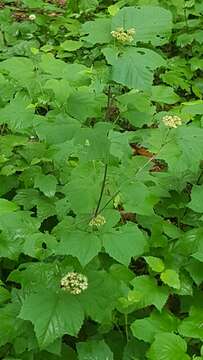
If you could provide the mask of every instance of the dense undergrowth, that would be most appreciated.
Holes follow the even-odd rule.
[[[63,1],[21,0],[15,1],[5,0],[0,3],[0,227],[0,359],[9,360],[178,360],[203,359],[203,295],[202,291],[203,273],[203,75],[203,33],[202,26],[203,4],[201,0],[122,0],[117,2],[108,0],[73,0]]]

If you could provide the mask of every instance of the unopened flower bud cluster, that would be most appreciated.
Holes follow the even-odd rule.
[[[90,222],[89,223],[90,226],[94,226],[99,227],[105,224],[106,222],[105,218],[101,215],[97,215],[96,217],[92,218]]]
[[[29,16],[29,20],[33,21],[36,20],[36,15],[34,14],[30,14]]]
[[[182,125],[182,121],[180,117],[175,115],[167,115],[163,117],[162,120],[165,125],[166,126],[170,128],[176,128],[181,125]]]
[[[61,280],[61,288],[66,291],[70,292],[72,294],[77,295],[88,288],[88,280],[86,276],[82,274],[73,272],[68,272]]]
[[[123,27],[119,27],[114,31],[111,32],[111,35],[119,41],[123,43],[129,43],[133,41],[134,40],[135,30],[134,28],[133,28],[126,30],[125,31]]]

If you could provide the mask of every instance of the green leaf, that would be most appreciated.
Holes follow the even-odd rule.
[[[180,98],[174,91],[172,87],[161,85],[157,85],[152,87],[152,91],[151,100],[160,103],[169,104],[173,104],[178,102],[180,99]]]
[[[168,291],[166,287],[165,286],[161,286],[161,287],[157,285],[156,280],[146,275],[142,275],[144,276],[139,276],[132,280],[131,282],[133,286],[135,291],[139,293],[141,295],[141,299],[137,305],[138,308],[142,308],[153,304],[157,309],[161,311],[167,300],[168,296]]]
[[[196,260],[197,259],[192,259],[186,267],[185,267],[186,269],[189,273],[193,280],[198,286],[202,283],[203,279],[203,263]]]
[[[203,101],[201,100],[196,100],[198,101],[193,101],[185,103],[182,103],[182,112],[184,113],[188,113],[193,115],[200,114],[202,115],[203,113]]]
[[[10,293],[7,289],[2,286],[0,286],[0,304],[1,304],[9,300],[10,298]]]
[[[177,326],[178,322],[176,318],[171,314],[165,311],[160,312],[156,311],[155,311],[151,313],[150,317],[149,317],[142,319],[135,320],[131,325],[131,329],[134,336],[140,340],[144,340],[146,342],[152,343],[156,334],[163,332],[173,332],[177,330]]]
[[[4,214],[5,214],[18,210],[18,206],[15,203],[2,198],[0,200],[0,216]]]
[[[68,64],[59,59],[55,59],[53,55],[50,53],[48,54],[43,54],[41,58],[41,61],[39,65],[42,70],[47,74],[47,73],[53,76],[52,77],[52,78],[56,78],[63,79],[70,81],[71,84],[75,84],[79,83],[81,87],[83,83],[83,81],[88,79],[90,75],[90,73],[86,70],[90,70],[87,67],[81,64],[74,63],[70,64]]]
[[[166,284],[171,287],[175,288],[176,289],[180,289],[180,281],[178,273],[175,270],[171,269],[166,269],[161,275],[161,280]]]
[[[1,323],[0,330],[0,346],[2,346],[8,343],[12,343],[19,333],[20,327],[22,327],[22,320],[17,319],[17,316],[19,312],[19,307],[12,303],[13,304],[8,304],[3,307],[0,308],[0,325]]]
[[[108,346],[104,341],[105,340],[92,340],[83,343],[79,343],[77,344],[77,348],[79,359],[80,360],[85,360],[89,359],[94,360],[105,360],[103,359],[113,360],[113,354],[109,347]]]
[[[169,333],[165,332],[167,333],[161,333],[156,335],[154,341],[151,346],[147,356],[149,360],[172,360],[176,359],[177,360],[190,360],[190,359],[189,355],[186,355],[187,347],[186,341],[179,336],[174,334]]]
[[[91,319],[100,323],[110,323],[112,320],[112,313],[116,306],[118,298],[121,294],[120,285],[119,281],[117,280],[111,275],[104,271],[92,271],[86,273],[88,280],[88,287],[85,291],[80,294],[78,298],[84,310],[86,315],[90,317]]]
[[[147,6],[131,7],[125,7],[118,12],[113,18],[112,23],[112,30],[116,30],[117,28],[122,27],[126,30],[133,28],[135,29],[134,41],[130,44],[134,44],[138,42],[142,42],[146,43],[151,42],[155,46],[159,46],[164,44],[168,42],[171,33],[172,27],[172,16],[171,12],[163,8],[156,6],[151,6]]]
[[[55,95],[55,99],[54,99],[57,103],[58,106],[64,105],[70,95],[72,89],[70,86],[68,81],[64,79],[56,80],[58,79],[49,79],[46,83],[44,87],[45,89],[49,89],[53,91]],[[54,102],[53,103],[54,105]]]
[[[19,81],[30,81],[34,74],[33,69],[34,68],[32,60],[24,57],[13,57],[5,60],[0,63],[0,70],[4,70],[8,71],[11,76],[15,79]]]
[[[25,133],[27,129],[31,128],[33,126],[34,114],[34,109],[33,107],[29,107],[29,101],[25,100],[19,96],[16,96],[15,98],[10,101],[10,103],[0,110],[1,124],[8,124],[8,127],[13,131],[18,131],[22,133]]]
[[[38,293],[28,295],[28,297],[24,300],[19,317],[22,319],[31,321],[33,324],[40,348],[45,348],[54,341],[65,334],[68,334],[72,336],[76,336],[82,325],[84,317],[83,311],[76,297],[76,296],[66,293],[61,290],[58,294],[50,290],[46,289]]]
[[[139,229],[136,225],[129,224],[117,229],[113,232],[104,234],[102,238],[103,242],[103,246],[108,254],[119,262],[127,266],[128,266],[132,257],[142,255],[147,249],[147,242],[145,237],[143,233]]]
[[[152,120],[153,115],[155,111],[155,107],[151,105],[150,97],[145,94],[147,93],[139,92],[136,90],[132,90],[122,95],[117,97],[118,100],[120,105],[119,107],[122,115],[125,118],[133,125],[137,127],[141,127],[145,124],[149,124]]]
[[[71,232],[67,232],[67,231],[63,234],[62,235],[61,240],[57,248],[56,249],[56,254],[63,255],[71,255],[77,257],[83,267],[87,265],[101,250],[101,242],[99,238],[93,233],[91,233],[75,230],[77,231]]]
[[[98,0],[79,0],[79,10],[82,11],[94,11],[99,4]]]
[[[143,258],[145,259],[145,260],[152,270],[156,272],[162,272],[164,270],[165,266],[162,260],[159,258],[151,256],[147,256]]]
[[[134,88],[140,90],[150,91],[151,89],[153,78],[153,71],[157,68],[165,65],[165,61],[160,55],[153,51],[149,49],[141,48],[128,48],[124,53],[115,60],[112,59],[110,63],[112,66],[112,80],[130,88]]]
[[[98,117],[101,115],[101,111],[104,106],[105,108],[106,102],[106,98],[104,94],[100,94],[98,95],[93,92],[87,87],[81,87],[83,88],[79,89],[71,94],[68,99],[67,104],[67,112],[74,118],[80,121],[81,122],[85,121],[87,118],[96,117],[94,116]]]
[[[186,205],[194,211],[199,212],[197,213],[202,213],[203,211],[203,185],[193,185],[192,191],[191,194],[191,201]]]
[[[43,192],[45,196],[49,197],[53,197],[54,196],[56,191],[57,179],[52,175],[46,175],[40,174],[42,175],[37,175],[35,179],[34,187],[37,188],[38,188]]]
[[[82,41],[66,40],[64,42],[60,44],[60,46],[63,50],[68,51],[75,51],[79,49],[83,46],[83,42]]]
[[[132,183],[132,180],[129,184],[121,189],[122,201],[124,205],[125,211],[130,212],[136,213],[142,215],[150,215],[154,214],[154,211],[153,206],[158,202],[159,198],[151,192],[149,187],[146,186],[143,182],[139,181]]]
[[[179,332],[181,336],[192,338],[203,340],[203,326],[202,328],[203,322],[203,309],[199,307],[200,308],[195,307],[191,307],[190,312],[188,317],[183,320],[182,321],[178,329]]]
[[[97,19],[94,21],[89,21],[82,25],[82,34],[88,34],[88,36],[84,37],[84,39],[93,45],[97,43],[102,44],[110,42],[112,38],[111,33],[111,23],[110,19],[103,18],[105,19]]]

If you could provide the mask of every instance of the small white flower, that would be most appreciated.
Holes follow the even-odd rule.
[[[34,14],[30,14],[29,16],[29,20],[33,21],[36,20],[36,15]]]
[[[61,288],[64,290],[76,295],[80,294],[80,293],[88,288],[88,280],[86,276],[82,274],[74,272],[68,272],[61,280]]]
[[[167,115],[163,117],[162,120],[165,125],[166,126],[170,128],[176,128],[181,125],[182,125],[182,121],[180,117],[175,115]]]

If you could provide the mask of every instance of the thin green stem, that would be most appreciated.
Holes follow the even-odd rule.
[[[129,341],[128,326],[128,315],[126,314],[124,314],[125,326],[125,330],[126,338],[127,344]]]
[[[99,212],[99,208],[101,203],[104,191],[106,181],[108,166],[109,165],[105,164],[104,173],[103,179],[102,183],[101,190],[98,202],[96,209],[94,213],[94,217],[96,217],[97,216]]]
[[[94,213],[94,217],[96,217],[98,215],[100,206],[102,199],[105,187],[107,175],[108,166],[106,163],[104,169],[104,174],[101,189],[100,194],[97,205],[96,209]],[[111,93],[111,87],[109,84],[108,91],[107,100],[107,104],[105,116],[105,121],[108,121],[109,117],[109,112],[111,104],[111,98],[112,94]]]

